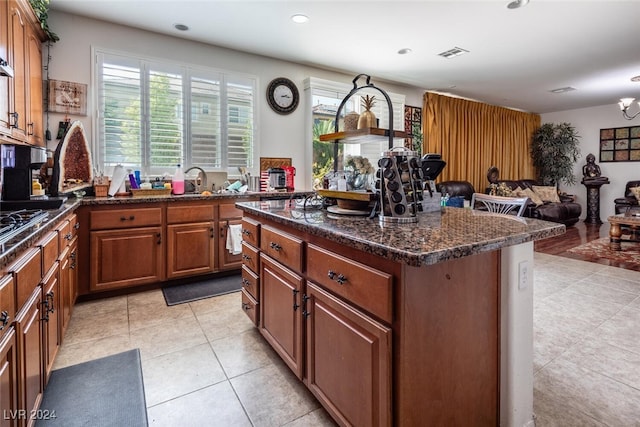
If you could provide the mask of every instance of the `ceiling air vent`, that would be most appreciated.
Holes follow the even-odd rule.
[[[470,51],[457,47],[455,47],[451,49],[440,53],[438,55],[448,59],[451,58],[456,57],[467,53]]]
[[[569,92],[574,91],[577,89],[572,87],[567,87],[557,88],[549,91],[552,93],[556,93],[556,94]]]

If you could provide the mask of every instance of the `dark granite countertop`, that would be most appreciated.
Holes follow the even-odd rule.
[[[360,216],[343,216],[330,213],[323,209],[303,209],[300,204],[283,201],[240,202],[235,205],[244,211],[310,234],[315,235],[386,258],[413,266],[428,265],[451,259],[463,257],[504,247],[564,234],[566,230],[565,225],[533,219],[501,215],[461,208],[447,207],[443,212],[419,213],[417,223],[405,224],[382,224],[377,217],[372,219]]]
[[[311,191],[279,192],[272,192],[220,193],[214,193],[210,195],[192,194],[161,196],[153,196],[133,197],[129,196],[119,197],[85,197],[81,199],[81,205],[111,205],[126,204],[143,203],[166,202],[173,203],[190,201],[223,200],[241,200],[254,198],[258,197],[262,200],[269,199],[288,199],[313,194]]]

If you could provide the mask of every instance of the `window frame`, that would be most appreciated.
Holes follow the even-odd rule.
[[[182,76],[182,112],[181,116],[182,146],[182,164],[185,169],[192,166],[198,166],[209,172],[225,172],[230,176],[238,175],[238,167],[229,165],[228,149],[229,127],[237,122],[229,123],[229,109],[236,108],[227,96],[229,88],[234,85],[247,85],[250,94],[249,121],[251,125],[250,134],[251,141],[245,167],[251,169],[258,164],[259,142],[258,124],[259,98],[259,78],[255,75],[193,64],[177,63],[166,58],[150,57],[130,52],[116,50],[95,46],[91,46],[92,63],[91,78],[93,113],[92,122],[92,141],[91,146],[94,165],[99,172],[109,175],[113,173],[113,165],[105,166],[104,148],[102,142],[104,112],[100,110],[100,100],[102,63],[99,56],[118,56],[123,58],[130,64],[137,62],[141,71],[140,85],[146,84],[149,66],[159,66],[159,70],[164,73],[177,72]],[[220,101],[217,121],[220,121],[220,141],[218,148],[221,154],[221,167],[204,164],[193,158],[192,145],[192,82],[194,78],[206,79],[219,81],[219,93]],[[142,153],[141,170],[144,176],[157,176],[166,173],[172,174],[176,167],[145,165],[150,159],[150,145],[146,143],[141,146]],[[216,113],[216,107],[208,104],[208,115],[213,117]],[[141,90],[141,94],[148,96],[147,87]],[[146,129],[148,121],[142,120],[141,126]],[[200,110],[197,115],[204,115]],[[142,135],[149,131],[144,129]]]

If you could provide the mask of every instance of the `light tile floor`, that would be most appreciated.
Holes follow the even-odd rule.
[[[160,290],[147,292],[77,304],[62,347],[55,361],[54,369],[140,347],[149,421],[154,426],[198,425],[208,426],[334,426],[326,413],[262,338],[240,308],[240,294],[236,293],[167,308]],[[537,426],[640,426],[640,273],[546,254],[535,253],[534,286],[534,408]]]

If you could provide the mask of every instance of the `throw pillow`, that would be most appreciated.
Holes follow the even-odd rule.
[[[535,193],[532,189],[528,188],[527,188],[520,190],[518,193],[518,197],[527,197],[537,206],[544,204],[544,202],[540,197],[539,195]]]
[[[630,188],[630,190],[634,195],[640,204],[640,186],[638,186]]]
[[[560,202],[557,189],[555,186],[535,186],[535,185],[531,187],[535,193],[545,202]]]

